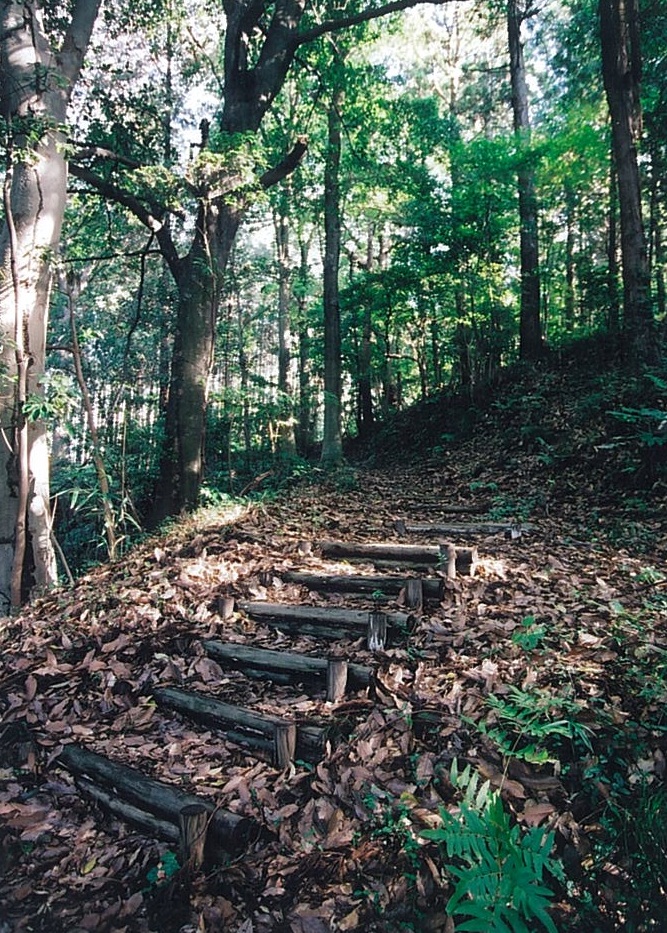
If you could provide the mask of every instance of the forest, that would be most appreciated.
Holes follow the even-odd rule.
[[[353,0],[135,0],[3,0],[0,39],[0,117],[5,164],[0,239],[0,896],[0,931],[136,930],[324,933],[328,930],[550,932],[665,930],[667,863],[664,702],[667,695],[667,408],[666,327],[667,8],[656,0]]]

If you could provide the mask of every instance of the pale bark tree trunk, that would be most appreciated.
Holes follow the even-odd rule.
[[[650,302],[647,251],[642,215],[641,188],[637,149],[641,133],[641,113],[640,90],[642,63],[641,59],[638,0],[599,0],[599,12],[603,78],[611,118],[613,151],[619,198],[623,292],[623,333],[626,351],[630,361],[639,364],[653,361],[657,354],[656,335]]]
[[[334,90],[328,110],[328,135],[325,170],[324,205],[325,246],[323,284],[324,288],[324,422],[321,462],[325,467],[335,467],[343,461],[341,412],[342,402],[340,309],[338,280],[340,265],[341,233],[340,206],[340,165],[342,148],[341,137],[341,110],[344,94],[340,81]]]
[[[530,361],[538,360],[542,354],[542,338],[540,318],[540,286],[539,263],[538,219],[535,183],[535,172],[527,145],[530,141],[531,128],[528,101],[528,89],[521,34],[521,23],[534,12],[529,1],[526,9],[520,9],[518,0],[507,0],[507,17],[514,130],[520,149],[520,164],[518,172],[521,284],[520,331],[520,358]]]
[[[48,455],[46,428],[42,421],[27,423],[21,406],[27,397],[42,394],[48,314],[54,259],[58,249],[66,199],[67,169],[61,145],[69,100],[78,77],[101,0],[76,0],[60,49],[53,49],[44,31],[39,2],[1,2],[0,7],[0,111],[8,125],[10,136],[9,160],[4,190],[5,220],[0,237],[0,325],[2,340],[0,406],[0,611],[18,606],[23,598],[25,547],[31,542],[35,584],[41,588],[54,584],[58,578],[51,534]]]

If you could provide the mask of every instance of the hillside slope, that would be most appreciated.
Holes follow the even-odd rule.
[[[543,907],[559,931],[660,929],[665,905],[665,700],[667,696],[667,518],[661,446],[639,437],[640,421],[622,422],[609,411],[640,410],[620,377],[593,378],[576,370],[518,379],[492,408],[477,413],[475,432],[465,440],[433,439],[426,420],[393,437],[403,464],[352,470],[306,482],[280,497],[200,513],[139,547],[121,564],[96,568],[71,589],[49,595],[0,628],[0,902],[0,930],[201,931],[452,930],[466,918],[466,857],[477,870],[476,853],[425,837],[465,795],[464,766],[481,776],[467,807],[483,819],[496,788],[515,841],[554,836],[542,877],[552,894],[539,894],[535,859],[526,884],[528,928],[545,929]],[[62,747],[74,743],[251,819],[257,831],[242,850],[190,877],[176,868],[174,843],[142,831],[94,804],[57,759]],[[263,622],[240,608],[242,601],[404,613],[406,593],[330,594],[285,578],[296,571],[319,575],[423,574],[442,583],[441,597],[424,605],[381,651],[369,652],[365,637],[326,638]],[[324,756],[276,768],[270,758],[155,704],[156,690],[183,687],[242,707],[328,729]],[[252,680],[215,662],[203,648],[206,639],[353,661],[373,669],[372,684],[328,703],[323,690]],[[323,539],[394,544],[449,542],[479,551],[474,570],[448,579],[446,561],[417,571],[328,559],[319,546]],[[486,523],[474,532],[407,531],[396,521],[417,524]],[[446,914],[458,877],[463,885],[460,913]],[[525,870],[525,848],[518,842],[504,854]],[[490,521],[521,527],[522,534],[491,532]]]

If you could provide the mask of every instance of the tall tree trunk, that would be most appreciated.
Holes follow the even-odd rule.
[[[650,302],[647,251],[642,217],[641,188],[637,151],[641,130],[641,105],[640,101],[641,59],[638,0],[599,0],[599,12],[603,78],[611,118],[612,142],[618,189],[621,232],[621,248],[623,291],[623,336],[629,360],[636,365],[653,361],[657,353],[657,343]]]
[[[298,385],[299,389],[298,404],[298,422],[296,432],[297,449],[303,456],[307,455],[312,443],[312,399],[313,395],[311,383],[310,360],[310,339],[308,329],[307,294],[306,284],[309,278],[309,242],[302,238],[299,245],[300,261],[298,273],[299,285],[297,300],[298,342]]]
[[[362,314],[361,338],[358,355],[359,374],[358,379],[359,414],[358,422],[360,437],[368,437],[372,431],[374,419],[372,389],[372,304],[369,300],[363,303]],[[368,232],[367,243],[366,270],[369,275],[374,271],[375,260],[374,255],[374,228],[372,225]]]
[[[519,147],[518,192],[519,202],[521,287],[520,330],[520,358],[530,361],[538,360],[542,354],[542,338],[540,316],[540,294],[538,216],[535,183],[535,172],[528,147],[531,131],[528,101],[528,88],[521,36],[521,27],[523,20],[534,12],[529,6],[525,11],[520,9],[518,0],[507,0],[507,17],[514,130]]]
[[[333,92],[328,111],[328,140],[326,156],[324,202],[325,249],[323,277],[324,327],[324,423],[321,462],[325,467],[338,466],[343,460],[341,410],[342,399],[341,356],[341,334],[339,288],[340,251],[341,247],[340,195],[341,127],[341,110],[344,94],[340,82]]]
[[[72,344],[72,353],[76,378],[81,393],[90,439],[91,454],[97,477],[102,504],[108,555],[110,560],[115,561],[118,555],[118,542],[116,530],[116,523],[110,491],[110,483],[103,456],[93,404],[85,377],[76,321],[76,304],[81,288],[81,278],[70,273],[65,284],[70,320],[70,332]]]
[[[289,375],[290,361],[290,281],[289,224],[286,205],[282,205],[275,217],[276,249],[278,272],[278,406],[277,447],[279,455],[289,458],[296,455],[296,447],[292,399]]]
[[[0,393],[0,427],[4,436],[0,448],[0,613],[18,605],[24,596],[21,585],[26,543],[31,540],[35,584],[43,588],[58,580],[52,540],[49,494],[49,464],[46,428],[42,421],[26,422],[22,404],[28,397],[42,394],[48,314],[54,259],[57,253],[66,200],[67,171],[63,151],[62,131],[72,90],[78,78],[99,6],[99,0],[76,0],[60,49],[50,47],[37,2],[5,2],[0,6],[0,110],[9,130],[8,168],[4,188],[4,222],[0,238],[0,320],[3,378]]]
[[[178,305],[165,426],[165,435],[160,464],[160,479],[150,524],[156,524],[166,517],[196,507],[203,476],[206,418],[210,374],[213,360],[218,309],[222,279],[242,216],[241,210],[233,203],[220,200],[213,205],[205,202],[200,205],[193,244],[177,271]]]
[[[566,218],[566,277],[564,301],[564,330],[567,335],[572,335],[574,328],[575,308],[575,244],[576,194],[571,185],[566,182],[565,196]]]
[[[649,277],[655,281],[656,315],[659,320],[663,319],[667,310],[666,293],[664,269],[665,254],[662,231],[661,216],[662,197],[661,193],[662,183],[665,172],[665,163],[660,146],[652,146],[651,157],[651,189],[649,231]]]
[[[608,316],[608,329],[612,335],[618,336],[621,324],[619,289],[619,276],[617,223],[618,203],[618,189],[613,154],[610,160],[609,183],[609,202],[607,230],[607,294],[609,311]]]

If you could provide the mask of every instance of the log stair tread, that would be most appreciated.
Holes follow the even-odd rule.
[[[205,841],[209,858],[219,859],[242,850],[263,831],[255,821],[219,807],[214,802],[155,779],[138,770],[74,743],[64,746],[55,762],[72,774],[79,790],[117,817],[140,827],[145,832],[179,844],[189,865],[201,866]],[[285,580],[317,590],[347,593],[404,595],[406,607],[420,611],[425,600],[443,600],[445,589],[445,576],[414,577],[414,565],[427,564],[429,574],[447,564],[446,578],[451,580],[456,571],[473,573],[478,554],[475,548],[454,548],[453,544],[421,545],[376,543],[361,544],[327,541],[318,544],[324,557],[395,563],[412,568],[401,576],[308,574],[290,571],[275,574]],[[276,767],[285,768],[295,760],[318,762],[337,729],[334,716],[328,728],[239,707],[204,694],[175,687],[159,687],[152,692],[157,704],[218,728],[229,741],[249,747],[262,756],[268,755]],[[281,683],[308,680],[326,684],[328,702],[341,700],[347,686],[362,690],[373,682],[373,668],[338,657],[326,658],[207,639],[201,643],[205,653],[224,665],[240,669],[244,674]],[[367,633],[369,651],[383,649],[387,631],[406,633],[415,613],[246,601],[236,607],[252,618],[276,626],[338,640],[357,640]],[[417,526],[402,524],[406,531]]]
[[[264,649],[242,644],[206,640],[201,644],[208,655],[224,665],[239,669],[251,676],[262,676],[273,680],[272,675],[284,676],[286,681],[315,678],[319,680],[326,679],[330,666],[330,659],[271,649]],[[347,663],[347,683],[357,689],[367,687],[372,681],[372,671],[369,667],[354,663]]]

